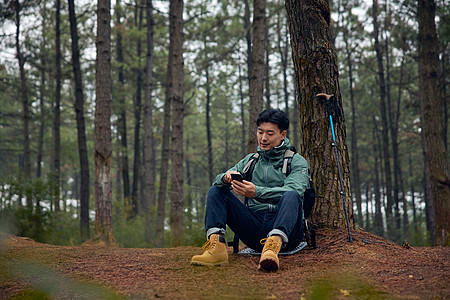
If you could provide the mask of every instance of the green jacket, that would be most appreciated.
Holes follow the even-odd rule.
[[[257,152],[261,155],[256,164],[252,176],[251,182],[255,185],[256,189],[255,198],[248,198],[248,207],[254,211],[270,210],[268,211],[276,211],[278,202],[283,194],[288,191],[297,191],[302,197],[309,183],[307,161],[300,154],[296,153],[293,158],[291,164],[291,172],[287,177],[282,172],[283,160],[285,151],[290,148],[289,138],[285,138],[282,144],[269,150],[263,150],[258,146]],[[237,171],[242,173],[245,166],[253,154],[251,152],[228,171]],[[226,172],[216,176],[213,185],[232,188],[230,184],[226,183],[222,180]]]

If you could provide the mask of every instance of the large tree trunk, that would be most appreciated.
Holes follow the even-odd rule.
[[[386,193],[387,203],[386,210],[387,226],[390,234],[392,234],[392,208],[393,204],[392,195],[392,183],[390,163],[389,144],[389,127],[387,118],[386,99],[386,86],[383,63],[382,50],[379,41],[378,9],[378,0],[374,0],[373,3],[374,41],[374,45],[376,53],[379,79],[380,109],[382,124],[382,148],[384,159],[384,169],[386,182]]]
[[[60,211],[60,169],[61,149],[60,126],[61,122],[60,119],[61,85],[62,78],[61,69],[61,57],[60,24],[60,13],[61,1],[57,0],[55,2],[56,11],[55,16],[56,20],[55,33],[55,76],[56,86],[54,107],[53,132],[53,160],[52,164],[53,186],[53,194],[55,211]]]
[[[111,80],[110,76],[111,62],[111,27],[110,25],[111,17],[110,13],[111,5],[109,0],[98,0],[97,25],[97,40],[96,87],[95,126],[95,143],[94,147],[95,177],[95,191],[96,207],[95,230],[95,239],[100,240],[109,244],[114,242],[112,222],[112,201],[111,178],[110,174],[112,158],[111,129]]]
[[[172,77],[169,82],[169,84],[173,112],[172,125],[172,136],[171,159],[172,166],[171,181],[171,212],[170,216],[171,238],[171,246],[178,246],[182,244],[183,234],[182,219],[183,221],[183,140],[183,129],[184,109],[183,86],[184,73],[183,68],[183,0],[171,0],[169,13],[170,17],[170,52],[172,56],[172,64],[170,65]]]
[[[122,26],[121,22],[122,14],[122,10],[120,6],[120,0],[116,0],[115,10],[116,18],[116,57],[118,64],[118,89],[117,94],[119,98],[119,102],[118,123],[117,128],[120,139],[120,146],[119,150],[120,160],[120,169],[122,174],[123,186],[123,191],[125,211],[129,212],[132,205],[129,172],[128,152],[127,129],[126,106],[125,97],[123,90],[125,81],[124,74],[124,62],[122,42]]]
[[[346,199],[346,205],[352,227],[353,221],[353,214],[350,194],[349,161],[346,143],[345,127],[338,78],[338,71],[335,50],[329,40],[330,12],[327,1],[286,0],[286,6],[291,37],[292,53],[295,71],[295,79],[298,92],[298,99],[302,132],[302,146],[301,153],[308,160],[316,190],[316,203],[312,216],[312,221],[321,225],[328,226],[346,227],[346,221],[341,193],[339,175],[332,144],[332,137],[326,104],[315,97],[318,93],[334,94],[336,98],[334,105],[334,125],[345,194],[349,195]]]
[[[249,90],[250,98],[250,112],[248,136],[247,151],[248,153],[255,152],[257,148],[257,144],[256,133],[257,129],[256,120],[263,107],[264,75],[264,54],[266,46],[265,32],[266,20],[265,12],[266,6],[266,0],[255,0],[254,5],[253,24],[252,28],[253,32],[252,37],[252,48],[250,78],[250,86]]]
[[[20,46],[20,15],[22,8],[18,0],[15,0],[13,4],[14,5],[15,13],[16,34],[15,36],[16,56],[18,61],[20,74],[21,84],[21,88],[22,106],[23,110],[22,114],[23,126],[24,148],[24,165],[23,169],[25,181],[29,181],[31,176],[31,165],[30,142],[30,134],[29,125],[31,118],[29,105],[27,91],[27,87],[25,71],[24,64],[25,66],[25,60],[21,51]],[[26,194],[27,208],[32,209],[33,204],[31,195]]]
[[[78,42],[78,35],[76,18],[74,0],[68,0],[71,37],[72,41],[72,63],[75,85],[75,108],[77,127],[78,147],[80,166],[81,183],[80,186],[80,224],[81,236],[83,241],[89,239],[89,200],[90,188],[89,183],[90,179],[85,127],[84,106],[84,99],[80,61],[80,54]]]
[[[438,48],[437,37],[434,18],[435,18],[435,4],[434,0],[418,0],[419,45],[419,91],[421,102],[421,108],[424,148],[426,176],[426,183],[429,190],[433,209],[434,209],[436,245],[446,246],[450,245],[449,233],[450,229],[450,219],[448,216],[450,212],[450,181],[448,168],[447,155],[443,137],[443,107],[439,92],[438,65]]]
[[[145,239],[147,243],[151,243],[154,238],[154,224],[156,224],[156,210],[155,187],[156,170],[153,128],[153,113],[152,94],[153,86],[152,81],[153,79],[154,27],[153,11],[152,0],[146,0],[146,21],[147,37],[146,42],[147,46],[145,72],[144,95],[144,165],[145,173],[144,196],[145,226]]]

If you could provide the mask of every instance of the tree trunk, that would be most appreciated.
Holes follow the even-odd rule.
[[[39,130],[39,134],[37,154],[36,169],[36,176],[37,178],[41,177],[42,171],[42,157],[44,140],[45,124],[46,119],[45,110],[45,105],[44,98],[46,83],[46,57],[44,53],[45,46],[46,42],[44,32],[42,35],[43,41],[41,45],[40,53],[41,65],[40,75],[39,100],[40,121]]]
[[[374,142],[374,159],[375,181],[374,185],[375,207],[375,214],[374,223],[372,227],[375,234],[382,236],[384,236],[384,230],[382,213],[381,206],[382,208],[381,193],[380,191],[381,189],[379,174],[380,174],[379,168],[380,164],[378,158],[379,152],[380,154],[379,147],[379,141],[377,124],[374,115],[373,118],[373,122],[374,126],[373,130],[372,139]]]
[[[244,0],[245,4],[244,11],[244,29],[246,34],[245,35],[247,47],[247,78],[249,86],[250,86],[250,82],[251,74],[250,74],[252,67],[252,35],[251,30],[250,9],[250,5],[248,0]]]
[[[118,89],[117,94],[119,98],[118,126],[117,127],[120,138],[120,146],[119,150],[120,160],[120,169],[122,173],[124,202],[125,212],[128,213],[131,209],[132,205],[131,198],[131,194],[129,172],[128,152],[127,131],[126,104],[123,90],[125,81],[124,76],[124,62],[122,42],[122,26],[121,22],[122,14],[122,10],[120,6],[120,0],[116,0],[115,10],[116,18],[116,57],[118,64]]]
[[[110,13],[111,7],[109,0],[98,0],[97,23],[97,42],[96,85],[95,128],[95,143],[94,147],[95,175],[95,191],[96,207],[95,230],[95,239],[100,240],[108,244],[114,243],[113,229],[112,224],[112,201],[111,178],[110,174],[112,158],[111,129],[111,80],[110,76],[111,62],[111,27],[110,25],[111,17]]]
[[[387,225],[389,233],[392,234],[392,208],[393,204],[392,195],[392,183],[390,163],[389,144],[389,127],[387,118],[386,99],[386,86],[383,63],[382,50],[379,41],[378,9],[378,0],[373,0],[374,44],[377,59],[380,93],[380,111],[382,123],[382,146],[385,178],[386,180],[386,194],[387,202],[386,211]]]
[[[55,2],[56,11],[55,16],[56,20],[55,33],[55,76],[56,86],[54,108],[53,131],[53,161],[52,165],[53,185],[53,194],[55,211],[60,211],[60,171],[61,149],[60,127],[61,123],[60,119],[61,85],[62,78],[61,69],[61,62],[60,19],[60,11],[61,1],[57,0]]]
[[[297,88],[302,132],[302,147],[301,152],[308,160],[316,190],[316,203],[311,220],[319,225],[329,226],[346,227],[346,221],[342,197],[340,193],[339,175],[332,144],[332,137],[326,104],[315,97],[318,93],[336,94],[333,117],[340,163],[345,194],[350,196],[346,198],[346,206],[351,226],[353,226],[353,214],[350,194],[349,161],[346,143],[345,127],[338,78],[338,71],[335,50],[329,40],[328,33],[330,25],[330,13],[328,2],[324,1],[311,2],[307,1],[286,0],[286,6],[290,31],[296,84]]]
[[[135,123],[134,130],[134,150],[133,173],[133,181],[131,194],[132,204],[131,209],[128,214],[128,218],[134,218],[139,213],[141,204],[139,200],[138,193],[138,184],[140,177],[140,165],[139,161],[140,157],[140,139],[142,95],[142,71],[140,67],[141,63],[141,56],[142,52],[141,41],[140,36],[137,41],[137,53],[138,67],[136,70],[136,90],[134,108]],[[135,25],[140,32],[142,25],[143,13],[143,9],[139,7],[139,0],[137,0],[136,4]]]
[[[146,41],[147,45],[145,73],[144,96],[144,152],[145,156],[144,161],[145,176],[144,193],[143,199],[145,204],[144,206],[145,216],[145,239],[148,244],[154,239],[154,224],[156,224],[156,208],[155,189],[156,167],[153,128],[153,111],[152,94],[153,86],[152,82],[153,78],[154,44],[154,24],[152,0],[146,0],[146,21],[147,37]]]
[[[361,189],[359,169],[359,155],[357,139],[358,140],[357,134],[356,123],[356,110],[354,97],[353,80],[353,66],[352,55],[353,50],[350,44],[348,33],[346,28],[343,33],[343,37],[345,45],[345,53],[348,70],[349,90],[350,99],[351,107],[352,128],[351,133],[351,151],[352,155],[351,160],[352,179],[353,177],[352,185],[352,189],[356,203],[357,211],[357,215],[356,222],[359,226],[363,226],[362,200],[361,193]],[[351,8],[349,12],[349,20],[352,14]]]
[[[31,177],[31,167],[30,134],[29,125],[31,118],[27,92],[27,87],[25,71],[24,64],[25,66],[25,60],[21,51],[20,46],[20,14],[22,7],[18,0],[14,0],[15,17],[16,31],[15,40],[16,52],[16,56],[18,60],[20,74],[21,84],[21,88],[22,106],[23,110],[22,115],[23,125],[24,147],[24,152],[23,156],[24,160],[23,169],[25,179],[25,183],[29,181]],[[27,192],[26,196],[27,208],[32,209],[33,204],[31,196]]]
[[[269,44],[267,41],[265,49],[265,55],[264,76],[264,82],[265,88],[264,92],[266,103],[265,108],[267,109],[271,107],[270,90],[270,68],[269,61],[270,49]],[[269,26],[265,26],[265,40],[268,41],[269,36],[268,30],[269,32]],[[268,19],[267,18],[267,23],[270,23]]]
[[[168,69],[166,83],[166,91],[164,109],[164,115],[163,130],[161,152],[161,160],[160,181],[160,185],[158,193],[157,221],[156,232],[157,247],[164,247],[164,231],[165,211],[165,207],[167,188],[167,182],[169,162],[170,150],[170,141],[171,131],[170,127],[171,113],[171,99],[169,96],[169,79],[172,76],[170,67]],[[169,61],[168,65],[171,65],[172,58],[169,54]]]
[[[170,26],[169,30],[170,36],[170,44],[169,55],[173,56],[171,62],[173,63],[167,67],[172,70],[171,72],[172,76],[169,80],[168,85],[170,90],[169,94],[171,98],[173,112],[172,125],[172,142],[171,161],[172,165],[171,182],[171,212],[170,216],[171,238],[171,246],[178,246],[182,244],[183,238],[183,188],[183,123],[184,113],[183,82],[184,76],[183,67],[183,0],[171,0],[169,12],[170,18]]]
[[[297,101],[294,101],[293,106],[293,113],[292,124],[293,130],[292,128],[293,134],[293,138],[291,143],[298,149],[299,149],[300,141],[299,133],[300,129],[299,122],[299,110],[300,108]],[[294,86],[294,99],[297,99],[297,94],[298,94],[296,89]]]
[[[252,59],[250,74],[250,86],[249,90],[250,98],[250,112],[248,136],[247,151],[248,153],[255,152],[257,148],[257,144],[256,133],[257,129],[256,120],[263,107],[264,75],[264,54],[266,46],[265,32],[266,20],[265,12],[266,6],[266,0],[255,0],[254,5],[253,24],[252,28],[253,32],[252,37],[252,48],[251,61]]]
[[[78,149],[80,164],[80,173],[81,177],[80,192],[80,224],[81,236],[83,241],[89,239],[89,197],[90,191],[89,180],[90,182],[88,155],[87,151],[85,122],[84,111],[84,99],[81,68],[80,61],[80,54],[78,42],[78,35],[76,18],[74,0],[68,0],[71,37],[72,41],[72,63],[75,85],[75,108],[77,127]]]
[[[205,81],[206,97],[205,112],[206,118],[205,122],[206,122],[207,147],[208,171],[209,186],[210,184],[211,186],[214,178],[213,169],[213,155],[212,144],[211,121],[211,114],[210,110],[211,106],[211,86],[209,72],[209,67],[210,67],[207,55],[206,40],[204,40],[204,48],[205,60],[206,64],[205,71],[206,83]]]
[[[280,24],[280,20],[278,20],[277,37],[278,37],[277,42],[278,47],[278,51],[280,55],[283,78],[283,89],[285,109],[285,113],[289,116],[289,103],[288,80],[288,76],[287,72],[288,68],[288,54],[289,44],[287,28],[285,29],[286,31],[284,38],[284,41],[281,33],[282,25]]]
[[[430,193],[431,201],[434,212],[436,245],[445,246],[450,246],[449,234],[450,228],[450,218],[448,218],[450,211],[450,181],[448,168],[447,155],[443,137],[443,107],[439,92],[438,65],[438,46],[435,22],[435,4],[434,0],[418,0],[418,15],[417,15],[419,26],[419,91],[421,102],[422,135],[424,143],[424,147],[426,178],[426,183]]]
[[[239,91],[240,99],[241,127],[241,151],[243,156],[245,156],[246,152],[246,132],[245,111],[244,98],[243,87],[243,83],[242,85],[243,79],[241,70],[241,66],[239,63],[238,67],[239,73]]]

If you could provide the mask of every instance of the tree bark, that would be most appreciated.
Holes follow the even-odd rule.
[[[264,54],[266,46],[265,32],[266,20],[265,12],[266,6],[266,0],[254,0],[254,6],[253,23],[252,28],[253,32],[252,37],[252,50],[251,61],[252,59],[250,74],[250,86],[249,90],[250,98],[250,112],[248,136],[247,151],[248,153],[255,152],[257,148],[257,143],[256,134],[257,128],[256,121],[258,114],[262,111],[263,103],[264,79]]]
[[[72,44],[72,63],[75,86],[75,108],[77,127],[78,149],[80,165],[80,226],[81,236],[83,241],[89,239],[89,199],[90,191],[89,180],[90,182],[88,155],[87,150],[86,135],[84,111],[84,99],[81,68],[80,61],[80,52],[78,42],[78,35],[76,18],[74,0],[68,0],[70,27]]]
[[[156,208],[155,187],[156,170],[153,128],[153,111],[152,94],[153,86],[152,82],[153,78],[154,44],[154,24],[152,0],[146,0],[146,22],[147,36],[146,41],[147,47],[145,72],[144,95],[144,161],[145,171],[144,198],[145,224],[145,239],[148,244],[154,239],[154,224],[156,224]]]
[[[168,82],[169,94],[171,100],[173,112],[172,125],[172,136],[171,159],[172,166],[171,179],[171,212],[170,216],[171,238],[171,246],[178,246],[182,244],[183,236],[182,224],[183,218],[183,148],[183,123],[184,113],[183,82],[184,76],[183,67],[183,0],[171,0],[169,9],[170,25],[169,29],[170,37],[170,44],[169,55],[172,56],[171,63],[168,67],[171,71],[172,75]]]
[[[320,225],[327,226],[346,227],[346,221],[340,188],[337,164],[333,150],[330,124],[326,104],[315,97],[319,93],[336,94],[333,119],[336,135],[336,143],[338,150],[344,188],[347,198],[346,204],[351,227],[353,224],[353,214],[350,194],[349,161],[346,143],[345,127],[338,78],[338,71],[335,50],[329,40],[330,12],[327,1],[285,0],[291,37],[292,52],[295,71],[295,80],[298,92],[298,102],[300,109],[300,117],[303,136],[301,153],[308,160],[316,190],[316,203],[312,213],[312,221]]]
[[[431,201],[434,212],[436,245],[445,246],[450,246],[449,234],[450,226],[450,218],[448,218],[450,211],[450,181],[448,168],[447,155],[443,137],[443,107],[439,92],[438,65],[438,47],[435,23],[435,9],[436,5],[434,0],[418,0],[418,15],[417,15],[419,26],[419,91],[421,102],[422,135],[424,144],[425,167],[426,173],[426,183],[430,193]]]
[[[109,0],[98,0],[97,25],[97,39],[96,43],[97,49],[96,76],[96,94],[95,117],[94,123],[95,127],[94,159],[95,163],[95,191],[96,207],[95,230],[95,239],[100,240],[108,244],[114,243],[114,239],[112,223],[112,201],[111,178],[110,174],[112,158],[111,129],[111,79],[110,75],[111,63],[111,28],[110,24],[111,20],[111,5]]]

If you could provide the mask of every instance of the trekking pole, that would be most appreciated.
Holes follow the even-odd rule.
[[[329,116],[332,134],[332,138],[333,140],[332,145],[334,148],[335,155],[338,169],[338,172],[341,190],[340,193],[342,195],[343,199],[343,203],[346,220],[347,227],[348,231],[349,243],[353,242],[350,227],[347,210],[346,205],[345,192],[342,179],[338,154],[335,136],[333,123],[332,114],[331,100],[334,100],[335,98],[334,94],[329,95],[327,94],[321,93],[316,95],[316,97],[325,99],[326,101],[327,107],[327,111]]]

